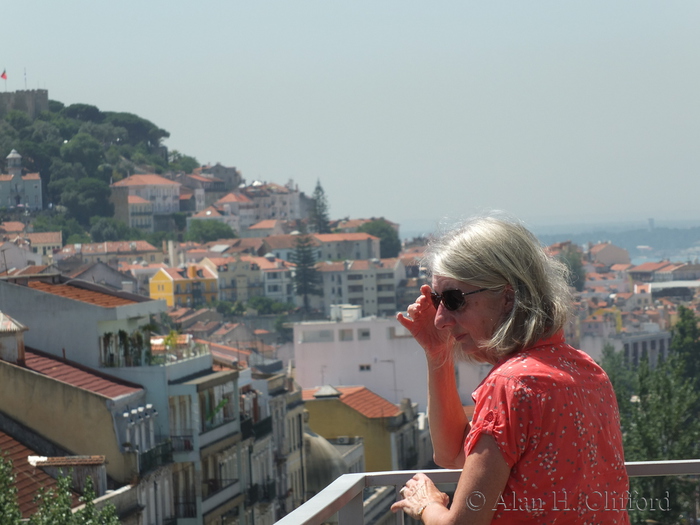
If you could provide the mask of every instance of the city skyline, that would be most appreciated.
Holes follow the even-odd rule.
[[[700,184],[694,174],[700,160],[700,106],[696,94],[700,85],[699,5],[689,1],[570,5],[553,2],[481,4],[451,2],[330,5],[307,1],[258,5],[208,2],[193,8],[184,2],[100,5],[78,0],[60,4],[42,1],[2,7],[6,21],[0,64],[9,77],[0,84],[2,90],[48,88],[51,100],[92,104],[104,111],[128,111],[148,119],[172,134],[164,144],[205,162],[239,167],[247,181],[294,182],[308,195],[320,179],[334,218],[384,216],[411,232],[430,231],[438,223],[498,208],[523,219],[532,227],[611,221],[690,221],[700,219],[693,201]]]

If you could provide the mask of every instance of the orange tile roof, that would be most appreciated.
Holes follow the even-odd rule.
[[[366,233],[332,233],[330,234],[313,234],[313,236],[321,242],[330,242],[353,241],[363,241],[369,239],[377,239],[379,238]]]
[[[233,192],[228,194],[220,199],[214,204],[218,205],[216,206],[228,203],[248,203],[252,202],[250,198],[242,194],[237,192]]]
[[[30,240],[32,244],[58,244],[62,245],[62,231],[56,232],[47,232],[29,233],[25,233],[24,236]]]
[[[30,280],[28,286],[33,289],[42,292],[106,308],[111,308],[125,305],[136,304],[136,301],[113,295],[106,293],[79,288],[68,284],[51,284],[36,280]]]
[[[40,374],[73,386],[111,399],[115,399],[125,395],[129,395],[144,390],[141,386],[106,375],[68,360],[64,360],[36,350],[27,348],[25,352],[25,368]]]
[[[112,184],[113,187],[134,186],[164,185],[179,185],[181,184],[156,174],[136,174]]]
[[[149,204],[152,202],[142,197],[135,195],[129,195],[127,199],[128,204]]]
[[[194,173],[187,175],[188,178],[199,181],[204,182],[222,182],[222,180],[212,176],[210,177],[203,176],[195,173]]]
[[[37,173],[29,173],[25,175],[22,176],[22,179],[25,180],[40,180],[40,175],[37,171]]]
[[[77,245],[75,244],[69,244],[63,247],[62,252],[67,253],[100,254],[124,253],[124,254],[159,251],[158,249],[146,241],[140,240],[134,241],[120,241],[96,243],[89,243]]]
[[[401,412],[400,408],[363,386],[339,386],[334,388],[341,393],[340,400],[343,403],[368,418],[381,418],[398,416]],[[315,401],[314,394],[319,388],[313,389],[303,389],[302,396],[304,401]]]
[[[30,464],[27,456],[38,456],[39,454],[5,433],[0,431],[0,452],[12,461],[15,480],[14,485],[18,491],[18,504],[23,518],[28,518],[37,512],[40,504],[36,499],[36,495],[42,487],[48,489],[57,489],[57,481],[41,469]],[[78,495],[72,491],[72,508],[80,504]]]
[[[618,263],[620,264],[615,264],[611,266],[611,270],[614,271],[623,271],[633,267],[634,265],[627,263]]]
[[[48,268],[48,265],[33,265],[18,269],[11,270],[2,273],[15,277],[15,276],[40,274],[41,273]]]
[[[222,215],[215,207],[211,206],[203,210],[192,216],[197,218],[212,217],[221,217]]]
[[[271,235],[264,238],[265,242],[270,249],[290,249],[296,247],[296,240],[299,236],[288,234],[281,235]],[[318,246],[320,243],[314,238],[310,236],[311,243],[309,243],[313,246]]]
[[[95,455],[93,456],[74,456],[52,457],[47,457],[42,460],[36,462],[37,466],[44,467],[80,466],[98,466],[106,463],[106,456],[100,455]]]
[[[318,264],[317,269],[322,272],[338,272],[345,271],[345,265],[343,261],[337,262],[332,262],[326,261]]]
[[[0,229],[1,229],[8,233],[23,232],[26,227],[24,223],[17,221],[7,221],[0,224]]]
[[[266,220],[263,220],[253,225],[248,228],[249,230],[262,229],[271,229],[275,227],[281,221],[270,219]]]
[[[0,174],[0,181],[3,182],[7,182],[12,181],[14,176],[9,174]]]
[[[646,262],[640,265],[635,266],[628,271],[632,272],[652,272],[657,271],[671,264],[669,261],[663,261],[659,262]]]

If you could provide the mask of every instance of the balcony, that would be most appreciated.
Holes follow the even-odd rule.
[[[183,502],[176,502],[174,505],[177,518],[197,518],[197,507],[196,502],[192,501],[185,501]]]
[[[200,448],[204,448],[214,442],[231,435],[240,432],[240,420],[234,417],[223,417],[212,421],[207,421],[203,422],[200,434]]]
[[[366,487],[376,487],[393,486],[397,501],[399,496],[398,492],[405,482],[414,475],[416,471],[395,471],[387,472],[348,474],[341,476],[310,500],[277,522],[276,525],[321,525],[337,512],[339,525],[364,525],[363,492]],[[700,475],[700,460],[630,462],[626,463],[629,477],[652,477],[659,476]],[[437,484],[456,484],[462,470],[429,470],[424,472]],[[404,523],[403,512],[398,512],[395,517],[395,524],[400,525]]]
[[[188,452],[194,450],[194,432],[189,429],[181,429],[177,431],[177,435],[171,435],[170,439],[171,439],[172,448],[173,452]]]
[[[160,443],[153,448],[140,454],[139,459],[139,473],[142,475],[159,467],[173,462],[173,459],[171,442],[169,440]]]
[[[241,493],[239,480],[235,479],[210,479],[202,481],[202,512],[204,515],[228,501],[236,497]]]

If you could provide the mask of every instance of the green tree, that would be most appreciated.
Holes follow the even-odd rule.
[[[171,135],[168,132],[158,127],[153,123],[134,114],[123,112],[105,112],[105,122],[126,129],[128,134],[129,143],[133,145],[143,143],[151,149],[159,146],[162,139],[167,138]]]
[[[328,205],[327,199],[319,179],[312,196],[313,202],[310,220],[312,229],[317,233],[330,233]]]
[[[96,106],[80,103],[76,103],[63,108],[60,113],[65,117],[86,122],[90,122],[99,123],[104,121],[105,116]]]
[[[15,483],[15,478],[11,460],[6,459],[4,455],[0,454],[0,517],[1,515],[4,523],[15,524],[19,523],[22,517],[17,500],[17,489]]]
[[[75,236],[87,236],[83,227],[73,218],[68,218],[65,214],[52,212],[48,211],[44,211],[37,215],[33,220],[32,225],[35,232],[50,232],[61,231],[64,244],[69,243],[68,238]]]
[[[71,216],[78,220],[79,223],[86,226],[90,224],[90,219],[95,216],[110,217],[114,214],[114,206],[109,201],[111,190],[108,184],[102,181],[91,178],[85,178],[75,182],[67,183],[63,189],[60,196],[60,204],[64,206],[68,209]]]
[[[93,242],[117,241],[122,240],[131,240],[140,239],[139,231],[131,228],[125,223],[109,217],[101,217],[95,216],[90,219],[90,235]]]
[[[98,510],[94,504],[95,494],[91,477],[87,477],[84,494],[79,500],[85,505],[73,514],[72,510],[73,496],[71,490],[71,476],[62,476],[57,479],[56,488],[49,489],[42,488],[36,496],[39,506],[38,511],[29,518],[29,525],[120,525],[114,505],[109,504]],[[13,473],[11,461],[0,455],[0,515],[2,525],[20,525],[22,518],[17,498],[18,494]]]
[[[237,237],[234,232],[226,223],[214,220],[192,220],[184,240],[202,243],[210,242],[220,239],[229,239]]]
[[[294,270],[293,277],[296,295],[303,297],[303,307],[306,312],[310,312],[310,303],[309,298],[313,295],[322,295],[321,282],[321,277],[316,267],[316,259],[315,255],[316,251],[312,237],[306,233],[302,233],[295,238],[295,248],[290,257],[290,261],[296,266]]]
[[[90,176],[94,176],[98,167],[104,160],[104,155],[102,145],[97,140],[87,133],[82,132],[77,134],[61,147],[60,153],[63,160],[70,163],[80,163],[85,169]]]
[[[561,260],[566,264],[569,270],[569,285],[573,287],[578,291],[582,291],[585,285],[586,273],[583,264],[582,256],[581,252],[571,246],[570,248],[564,250],[560,255]]]
[[[672,330],[672,338],[670,348],[671,352],[677,354],[682,362],[685,377],[697,383],[697,379],[700,372],[700,329],[698,326],[698,320],[693,311],[681,304],[678,308],[678,320]]]
[[[283,303],[267,297],[260,296],[256,296],[249,299],[247,303],[249,307],[254,309],[261,315],[280,314],[285,313],[294,309],[294,305],[287,303]]]
[[[358,228],[358,231],[370,234],[380,239],[380,258],[390,258],[397,257],[401,250],[401,243],[397,231],[385,220],[382,218],[364,224]]]
[[[700,421],[694,415],[700,396],[690,380],[684,377],[681,360],[673,354],[666,361],[662,361],[652,370],[647,359],[641,360],[637,373],[637,394],[632,405],[631,415],[624,433],[625,457],[626,461],[647,461],[697,458],[700,451]],[[631,478],[630,487],[633,494],[647,499],[669,497],[669,511],[632,510],[630,514],[633,522],[641,524],[650,519],[666,524],[678,524],[681,514],[694,506],[694,493],[697,482],[678,477],[654,477],[650,478]]]

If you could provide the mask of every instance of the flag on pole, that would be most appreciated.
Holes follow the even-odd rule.
[[[5,68],[0,76],[1,79],[7,80],[7,76]]]

